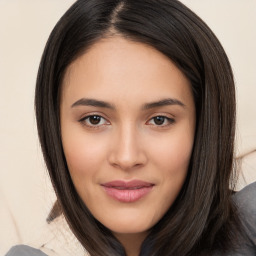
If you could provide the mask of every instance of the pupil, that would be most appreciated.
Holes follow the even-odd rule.
[[[90,119],[91,124],[92,124],[96,125],[100,123],[101,117],[97,116],[91,116]]]
[[[160,125],[162,125],[164,123],[165,119],[165,117],[159,116],[157,117],[155,117],[154,120],[155,124]]]

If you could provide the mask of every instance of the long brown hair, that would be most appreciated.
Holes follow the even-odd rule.
[[[232,71],[227,57],[219,41],[208,27],[199,17],[177,0],[78,0],[63,16],[52,31],[44,51],[39,69],[36,88],[35,102],[38,132],[45,161],[58,199],[58,203],[72,231],[87,251],[93,256],[102,256],[125,255],[125,250],[119,242],[110,231],[95,219],[80,198],[71,180],[62,146],[59,117],[59,98],[63,76],[68,66],[94,43],[102,38],[117,34],[128,39],[148,44],[169,57],[191,82],[197,113],[197,123],[194,146],[186,181],[175,202],[161,220],[154,226],[142,245],[140,255],[205,255],[215,250],[228,250],[235,238],[236,214],[231,198],[230,180],[232,184],[233,154],[235,127],[235,92]]]

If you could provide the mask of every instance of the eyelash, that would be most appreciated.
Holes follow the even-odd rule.
[[[103,126],[111,124],[103,117],[95,114],[96,115],[89,115],[82,118],[79,121],[81,124],[91,129],[98,129],[102,126]],[[150,125],[155,126],[160,128],[164,128],[174,124],[175,123],[175,119],[167,117],[167,116],[162,115],[158,115],[153,117],[146,123],[148,123],[157,118],[164,118],[164,123],[168,122],[166,123],[168,124],[159,124],[161,125],[153,124],[147,124]],[[103,120],[105,120],[106,123],[102,124],[88,124],[87,121],[91,118],[93,117],[100,118],[100,123]]]
[[[94,114],[96,115],[91,114],[93,115],[89,115],[84,117],[79,120],[80,123],[85,126],[92,129],[97,129],[104,125],[106,125],[110,124],[105,118],[99,115]],[[100,118],[100,123],[103,119],[104,120],[108,123],[106,124],[87,124],[87,121],[91,119],[89,118],[93,118],[92,117]]]
[[[168,123],[166,124],[163,125],[162,123],[161,125],[153,124],[154,125],[160,128],[164,128],[169,126],[175,123],[175,119],[167,117],[168,116],[159,115],[157,116],[152,117],[149,121],[153,120],[157,118],[162,118],[164,119],[164,123]]]

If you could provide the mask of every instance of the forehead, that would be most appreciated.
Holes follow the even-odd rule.
[[[187,96],[191,97],[191,88],[190,83],[180,70],[172,63],[170,59],[163,54],[152,47],[145,44],[128,40],[121,37],[114,37],[100,40],[91,47],[81,56],[72,63],[68,68],[64,78],[63,85],[62,96],[74,99],[84,96],[89,97],[101,96],[113,99],[118,98],[127,99],[128,96],[133,97],[135,100],[140,101],[147,96],[149,101],[155,99],[155,97],[164,98],[166,94],[173,94],[173,97],[178,97],[184,101]]]

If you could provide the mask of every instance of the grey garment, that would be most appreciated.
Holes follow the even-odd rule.
[[[245,239],[237,249],[235,249],[228,253],[222,254],[224,253],[214,253],[213,256],[256,256],[256,182],[249,185],[240,191],[234,194],[233,199],[239,211],[241,218],[242,224],[244,228],[246,235]],[[8,252],[6,256],[47,256],[39,250],[23,245],[19,245],[14,247]]]
[[[235,194],[233,197],[234,201],[237,206],[244,231],[245,231],[244,238],[238,248],[227,254],[224,254],[223,256],[256,256],[256,181]]]
[[[242,227],[245,233],[241,235],[240,242],[236,248],[232,248],[232,250],[228,252],[224,253],[217,252],[213,253],[213,256],[256,256],[256,181],[246,187],[240,191],[235,193],[233,196],[233,200],[237,207],[239,213]]]
[[[39,250],[25,245],[18,245],[13,247],[12,247],[8,253],[7,252],[6,256],[47,256],[46,254]]]

